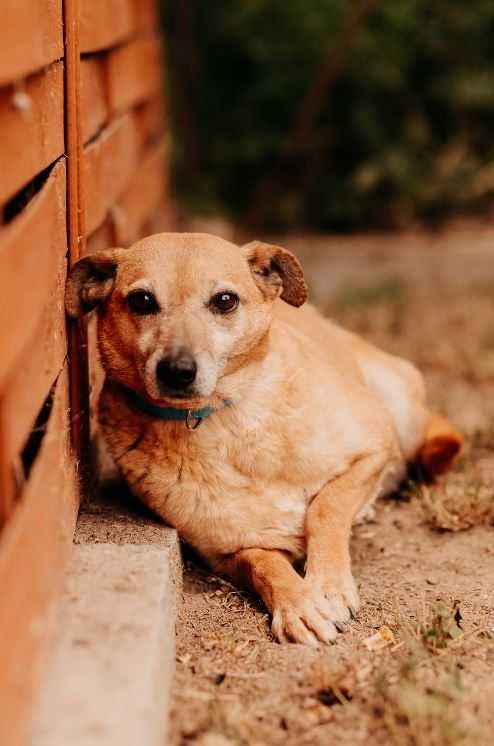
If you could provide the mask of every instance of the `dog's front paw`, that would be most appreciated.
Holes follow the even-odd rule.
[[[342,578],[328,580],[317,577],[311,577],[307,575],[305,581],[309,587],[313,589],[314,594],[323,596],[327,604],[327,608],[330,609],[330,616],[331,620],[338,630],[343,631],[342,625],[350,621],[351,618],[355,618],[360,608],[360,600],[357,587],[351,572],[347,572]]]
[[[323,594],[317,592],[303,583],[295,591],[278,598],[273,609],[272,628],[272,633],[281,643],[292,642],[318,647],[321,643],[328,644],[334,641],[337,635],[337,629],[332,619],[332,607]]]
[[[374,522],[376,515],[376,507],[372,504],[366,504],[357,514],[354,520],[354,525],[362,525],[368,523]]]

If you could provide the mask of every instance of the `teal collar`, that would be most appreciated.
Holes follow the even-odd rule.
[[[206,407],[197,410],[191,409],[184,409],[162,406],[151,403],[146,400],[134,391],[126,388],[125,393],[131,404],[140,411],[148,416],[167,421],[184,421],[188,430],[195,430],[201,423],[206,418],[223,408],[231,404],[231,401],[226,399],[216,408]]]

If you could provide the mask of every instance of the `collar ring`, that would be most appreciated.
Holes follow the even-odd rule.
[[[189,430],[194,430],[198,428],[202,421],[202,418],[194,416],[192,409],[188,409],[185,421],[186,427]]]

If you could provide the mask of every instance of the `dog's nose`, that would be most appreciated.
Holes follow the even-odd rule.
[[[197,365],[193,358],[187,354],[183,354],[177,357],[163,359],[158,362],[156,371],[157,379],[165,388],[176,391],[184,390],[194,382],[197,372]]]

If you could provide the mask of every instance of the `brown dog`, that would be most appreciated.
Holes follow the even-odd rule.
[[[386,354],[321,317],[311,306],[302,307],[308,294],[298,259],[282,248],[255,242],[241,248],[216,237],[199,234],[161,234],[147,238],[128,249],[108,250],[82,259],[74,266],[67,284],[66,309],[74,318],[98,307],[98,340],[106,380],[100,401],[100,423],[111,454],[134,493],[175,528],[218,571],[258,591],[273,616],[272,629],[278,639],[313,644],[329,642],[359,608],[359,597],[351,571],[349,544],[352,523],[376,497],[394,488],[405,475],[407,463],[419,460],[433,476],[451,466],[463,443],[447,422],[428,413],[422,377],[410,363]],[[303,579],[293,568],[293,561],[306,556],[306,570]]]

